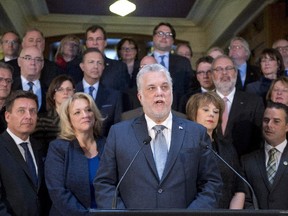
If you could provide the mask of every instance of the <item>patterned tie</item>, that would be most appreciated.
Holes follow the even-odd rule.
[[[160,64],[165,67],[167,67],[165,65],[164,58],[167,56],[164,55],[159,56],[161,59]]]
[[[154,158],[156,165],[157,170],[159,178],[161,179],[164,170],[167,157],[168,153],[168,148],[165,137],[163,133],[163,129],[167,128],[166,127],[162,125],[157,125],[152,128],[155,132],[154,147]]]
[[[93,91],[96,89],[92,86],[90,86],[89,89],[89,95],[94,99],[93,95]]]
[[[270,149],[268,153],[269,155],[269,157],[266,170],[267,172],[267,176],[270,183],[272,186],[274,179],[277,169],[276,168],[276,159],[275,154],[276,154],[278,150],[275,148],[271,148],[273,149]]]
[[[225,104],[225,109],[222,116],[222,132],[224,136],[228,120],[229,113],[228,108],[229,110],[228,105],[228,99],[227,97],[223,97],[223,100]]]
[[[33,87],[34,83],[30,81],[27,83],[29,87],[29,90],[28,91],[32,93],[33,93]]]
[[[23,149],[24,149],[26,162],[28,166],[32,179],[35,185],[37,185],[38,179],[36,172],[36,168],[31,154],[28,148],[28,143],[26,142],[24,142],[20,144]]]

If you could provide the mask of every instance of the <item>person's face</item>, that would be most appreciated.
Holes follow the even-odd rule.
[[[235,87],[237,76],[237,71],[234,66],[232,61],[230,59],[226,58],[221,58],[221,57],[215,61],[212,70],[212,78],[215,86],[217,90],[221,93],[225,95],[229,94],[233,89]]]
[[[4,35],[2,39],[2,48],[4,56],[13,57],[14,57],[18,56],[19,46],[18,38],[17,35],[14,34],[9,32]]]
[[[196,122],[202,125],[207,128],[207,131],[212,133],[213,131],[217,126],[219,119],[219,110],[212,102],[208,104],[201,104],[198,109],[197,111]]]
[[[247,59],[248,55],[241,41],[239,40],[234,40],[236,41],[232,41],[229,47],[229,57],[230,57],[236,61],[241,61],[245,62]]]
[[[44,51],[45,45],[45,40],[42,36],[38,31],[30,31],[32,32],[27,32],[27,33],[23,39],[22,43],[22,47],[23,49],[29,47],[36,47],[42,52]]]
[[[196,73],[197,80],[198,80],[201,86],[202,87],[208,90],[210,90],[214,88],[214,84],[212,78],[212,68],[211,64],[206,62],[203,62],[198,65]]]
[[[54,98],[56,107],[59,107],[63,102],[74,94],[74,89],[72,83],[68,80],[67,80],[63,82],[58,89],[55,89],[55,91]]]
[[[41,71],[44,65],[44,62],[42,53],[38,48],[34,47],[29,47],[27,48],[22,50],[19,57],[18,58],[18,64],[21,70],[21,75],[27,79],[27,80],[32,81],[40,78]]]
[[[273,75],[273,74],[276,75],[278,70],[279,65],[278,64],[277,60],[272,58],[268,55],[265,56],[265,57],[260,60],[260,62],[261,70],[264,76]]]
[[[63,56],[65,56],[69,58],[74,59],[76,56],[79,50],[79,44],[73,41],[66,41],[68,42],[64,42],[63,47]]]
[[[36,125],[37,117],[37,105],[35,101],[31,99],[25,98],[18,98],[17,100],[16,98],[12,107],[11,112],[7,111],[5,113],[5,118],[7,123],[7,127],[17,136],[23,140],[26,140],[30,134],[34,131]]]
[[[103,54],[105,49],[105,48],[107,44],[106,40],[105,40],[103,32],[99,29],[97,31],[93,32],[89,31],[87,32],[86,45],[87,48],[98,48]]]
[[[276,146],[281,143],[286,139],[286,133],[288,130],[288,124],[287,124],[285,119],[286,115],[284,110],[280,109],[272,108],[266,108],[263,119],[262,129],[263,135],[265,139],[270,145],[275,146]]]
[[[274,85],[271,94],[271,100],[274,102],[276,102],[284,104],[287,106],[288,106],[288,87],[287,83],[286,85],[281,81],[277,81]]]
[[[0,100],[5,100],[7,98],[11,91],[12,79],[12,72],[9,70],[4,68],[0,68]]]
[[[156,30],[156,34],[154,35],[153,36],[153,45],[155,49],[155,51],[164,52],[169,52],[171,49],[174,42],[173,36],[165,35],[166,34],[172,33],[170,28],[168,26],[162,25]],[[164,35],[159,35],[159,34],[163,34]]]
[[[95,119],[94,114],[91,109],[87,100],[85,99],[75,99],[71,104],[70,108],[69,109],[69,114],[70,120],[72,127],[74,130],[76,135],[78,134],[85,133],[93,131],[93,127],[95,123]]]
[[[138,97],[143,107],[144,113],[157,123],[163,122],[168,116],[170,112],[172,103],[172,89],[164,73],[160,72],[149,72],[142,75],[140,82],[140,88],[138,93]]]
[[[96,52],[90,52],[84,56],[83,61],[80,65],[81,68],[84,73],[84,79],[89,82],[90,80],[95,82],[99,80],[101,78],[104,68],[104,62],[103,58],[101,54]]]
[[[182,45],[178,48],[177,53],[179,55],[185,57],[190,61],[192,57],[192,55],[189,48],[187,46],[183,45]]]
[[[125,41],[122,46],[120,51],[121,57],[122,60],[124,61],[131,60],[135,60],[137,53],[137,51],[135,47],[132,43],[129,43],[129,41]]]
[[[272,47],[278,50],[282,56],[283,60],[286,61],[288,60],[288,41],[286,40],[281,40],[279,41]]]

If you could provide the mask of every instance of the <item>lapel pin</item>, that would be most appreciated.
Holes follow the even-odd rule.
[[[283,163],[286,167],[288,164],[288,162],[286,161],[284,161]]]
[[[183,127],[181,126],[178,127],[180,128],[178,129],[183,130]]]

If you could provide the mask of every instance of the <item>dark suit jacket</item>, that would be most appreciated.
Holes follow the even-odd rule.
[[[118,208],[138,209],[177,208],[208,209],[217,207],[217,202],[222,186],[221,178],[216,163],[215,158],[210,151],[208,151],[200,146],[200,142],[210,143],[209,138],[204,127],[186,119],[179,118],[173,115],[171,144],[165,168],[161,180],[159,180],[152,152],[150,145],[145,145],[128,172],[119,188],[118,204]],[[147,139],[148,133],[147,124],[143,114],[142,116],[132,120],[122,122],[115,125],[111,128],[100,163],[100,166],[94,182],[96,201],[99,208],[110,209],[116,185],[128,166],[135,154],[143,144],[143,141]]]
[[[38,168],[38,185],[34,184],[27,165],[16,144],[10,135],[6,131],[0,135],[0,215],[18,215],[25,216],[48,215],[50,204],[49,198],[44,181],[44,171],[43,158],[41,144],[30,138],[30,140]]]
[[[288,164],[287,166],[288,158],[288,147],[286,146],[282,155],[276,175],[273,183],[271,186],[267,177],[266,167],[265,160],[265,153],[264,149],[259,150],[252,153],[248,155],[243,156],[242,163],[243,171],[247,180],[251,185],[255,192],[255,194],[258,200],[259,208],[262,209],[275,209],[288,210],[288,198],[287,194],[288,188]],[[251,196],[248,196],[245,203],[246,208],[250,208],[252,205]]]
[[[244,92],[240,91],[236,91],[229,115],[225,133],[223,136],[222,130],[220,125],[217,131],[217,135],[220,142],[233,143],[239,157],[260,148],[262,135],[261,130],[262,118],[264,111],[264,107],[262,99],[258,96]]]
[[[184,113],[186,113],[186,105],[190,97],[195,94],[200,93],[202,92],[201,87],[200,88],[194,89],[192,89],[187,93],[180,98],[179,106],[178,107],[178,111]]]
[[[42,103],[39,110],[39,113],[43,113],[46,112],[46,95],[49,85],[49,83],[47,86],[47,82],[45,82],[40,79],[41,90],[42,98]],[[21,78],[20,76],[16,78],[15,78],[13,83],[12,86],[12,91],[17,90],[23,90],[22,81],[21,83]],[[39,104],[38,105],[39,107]]]
[[[45,178],[51,199],[53,204],[50,213],[51,216],[65,215],[70,216],[86,215],[90,207],[91,201],[89,178],[88,160],[85,156],[77,140],[70,141],[61,139],[56,139],[50,143],[45,165]],[[102,138],[97,140],[97,148],[100,155],[106,140]]]
[[[110,88],[117,90],[122,91],[129,87],[130,79],[128,72],[127,65],[124,63],[120,61],[110,59],[106,57],[105,56],[104,62],[105,60],[105,68],[102,74],[101,78],[101,82],[105,87]]]
[[[238,71],[237,79],[236,84],[236,89],[239,90],[244,91],[246,88],[247,84],[254,82],[258,80],[259,80],[260,76],[260,71],[259,67],[252,65],[247,63],[246,78],[244,84],[244,86],[242,86],[242,84],[240,76],[240,72]]]
[[[102,115],[105,119],[103,125],[103,135],[107,137],[110,128],[114,123],[120,122],[121,118],[122,108],[122,96],[120,92],[116,90],[109,88],[104,87],[100,82],[96,97],[96,101],[95,102]],[[76,92],[84,92],[83,84],[81,80],[76,86]]]

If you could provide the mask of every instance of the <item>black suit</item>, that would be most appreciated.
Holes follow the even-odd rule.
[[[230,111],[226,128],[224,136],[222,132],[221,126],[218,128],[217,133],[220,142],[224,141],[226,143],[232,142],[234,145],[239,157],[244,154],[252,152],[252,151],[260,148],[261,140],[261,130],[262,118],[264,111],[264,107],[263,102],[261,98],[255,95],[240,91],[236,91]]]
[[[179,106],[178,107],[178,111],[186,114],[186,105],[190,97],[195,94],[200,93],[202,92],[201,87],[200,88],[194,89],[191,90],[180,98]]]
[[[39,112],[39,113],[43,113],[46,112],[46,95],[49,85],[49,83],[47,86],[47,82],[45,82],[41,80],[40,81],[41,89],[42,99],[42,103],[39,109],[38,108]],[[16,78],[15,79],[12,85],[12,91],[17,90],[23,90],[22,81],[21,83],[21,78],[20,76]],[[39,104],[38,105],[39,107]]]
[[[113,89],[107,88],[103,86],[100,82],[96,97],[96,101],[95,102],[103,117],[105,118],[103,127],[103,135],[107,137],[109,130],[112,125],[118,122],[120,122],[121,118],[122,108],[122,97],[120,92]],[[84,92],[83,84],[81,80],[76,86],[76,92]]]
[[[30,140],[37,164],[38,170],[38,185],[35,185],[30,175],[29,169],[15,142],[9,134],[6,131],[0,135],[0,210],[0,215],[18,215],[25,216],[48,215],[50,204],[47,190],[44,182],[44,173],[43,156],[41,150],[41,145],[31,138]]]
[[[288,198],[287,194],[288,190],[288,154],[288,147],[286,146],[282,155],[277,172],[276,173],[273,184],[271,186],[268,180],[266,169],[265,156],[265,152],[264,148],[260,150],[254,152],[248,155],[243,156],[242,161],[242,165],[245,176],[247,180],[251,185],[255,192],[255,194],[258,200],[259,208],[262,209],[277,209],[288,210]],[[251,196],[248,196],[245,203],[245,207],[249,209],[252,205]]]
[[[236,84],[236,89],[244,91],[246,88],[247,84],[254,82],[258,80],[259,80],[260,76],[260,71],[259,67],[248,64],[247,65],[246,74],[245,83],[244,81],[244,86],[242,86],[241,78],[240,75],[240,71],[238,71],[237,79]]]

